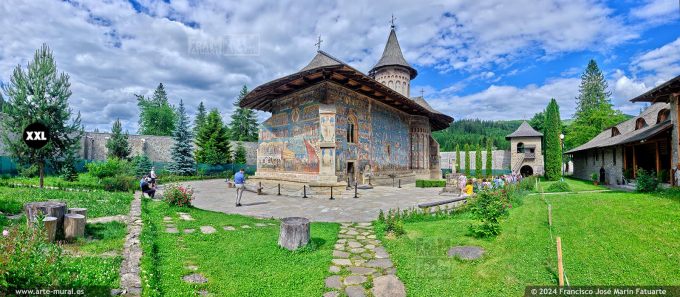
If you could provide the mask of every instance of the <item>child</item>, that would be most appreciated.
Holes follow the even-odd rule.
[[[473,193],[473,189],[472,182],[470,181],[468,181],[463,194],[465,196],[471,196]]]

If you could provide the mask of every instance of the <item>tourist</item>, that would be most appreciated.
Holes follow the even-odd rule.
[[[468,181],[467,184],[464,189],[463,195],[464,197],[471,196],[473,193],[473,188],[472,181]]]
[[[242,167],[234,176],[234,182],[236,189],[236,207],[238,207],[242,206],[240,202],[243,194],[243,192],[245,189],[245,177],[244,170]]]
[[[140,185],[141,191],[145,194],[147,194],[150,198],[154,198],[156,190],[155,191],[155,186],[149,182],[150,178],[146,175],[145,174],[140,181]]]
[[[678,163],[677,168],[675,172],[675,176],[674,176],[676,184],[675,182],[676,187],[677,186],[680,186],[680,163],[679,165]]]
[[[465,175],[461,174],[458,178],[458,186],[462,194],[464,192],[467,181],[467,177],[466,179]]]
[[[155,172],[155,167],[152,166],[151,169],[149,176],[151,184],[153,184],[154,188],[156,186],[156,182],[157,176]]]

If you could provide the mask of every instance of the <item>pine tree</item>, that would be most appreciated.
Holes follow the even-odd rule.
[[[561,178],[562,155],[562,151],[560,135],[562,133],[561,128],[561,122],[559,112],[559,107],[555,99],[552,98],[546,109],[546,116],[544,137],[545,147],[545,174],[547,179],[552,180],[557,180]]]
[[[464,161],[465,169],[465,175],[468,177],[472,176],[471,175],[470,162],[470,158],[469,154],[470,148],[469,144],[465,144],[464,146],[465,156],[465,163]]]
[[[193,154],[193,136],[189,126],[189,121],[183,102],[180,100],[176,123],[172,126],[177,127],[173,133],[174,146],[171,149],[171,157],[172,161],[169,165],[168,171],[178,175],[193,175],[196,170],[195,162]]]
[[[173,135],[178,116],[173,107],[169,104],[166,92],[162,83],[156,88],[156,89],[152,98],[146,98],[141,95],[136,95],[138,102],[138,106],[140,110],[139,127],[139,133],[145,135],[149,135],[168,136]]]
[[[477,144],[476,148],[475,161],[475,170],[476,174],[475,174],[477,178],[481,178],[483,173],[482,169],[483,167],[482,159],[481,146],[480,144]]]
[[[199,104],[197,112],[194,123],[193,132],[194,130],[194,135],[198,135],[198,132],[205,122],[207,113],[204,105],[202,101]]]
[[[246,164],[247,160],[247,153],[245,148],[241,142],[238,142],[237,147],[235,152],[234,163],[239,164]]]
[[[78,173],[75,166],[75,162],[76,162],[75,158],[73,154],[69,154],[64,161],[61,168],[61,176],[63,180],[71,182],[79,180],[78,179]]]
[[[456,156],[455,170],[456,173],[460,173],[460,160],[461,162],[460,155],[460,149],[458,144],[456,144],[455,149],[456,153],[455,158]]]
[[[110,137],[106,143],[106,147],[108,150],[108,157],[110,158],[127,159],[131,153],[131,149],[128,142],[128,137],[129,139],[127,132],[122,134],[122,125],[119,118],[113,124]]]
[[[153,166],[151,161],[146,153],[144,153],[144,154],[136,156],[133,158],[133,162],[135,169],[135,173],[137,177],[141,177],[149,173],[151,169],[152,165]]]
[[[237,99],[234,104],[236,108],[231,117],[231,121],[229,125],[230,139],[236,141],[258,141],[258,126],[256,113],[250,109],[240,107],[239,105],[241,101],[248,93],[248,88],[244,85]]]
[[[591,60],[581,78],[582,80],[579,89],[579,95],[576,99],[577,103],[577,107],[574,120],[566,134],[565,145],[569,149],[583,144],[589,141],[603,130],[626,119],[620,111],[613,109],[610,98],[611,93],[606,90],[608,86],[603,74],[599,69],[595,61]]]
[[[487,140],[486,151],[486,164],[485,173],[487,177],[491,177],[493,173],[492,170],[493,163],[492,160],[492,144],[491,139]]]
[[[39,166],[40,184],[43,188],[45,166],[62,161],[78,149],[83,130],[80,120],[80,114],[73,116],[67,100],[71,95],[69,77],[66,73],[58,73],[52,52],[47,45],[43,44],[41,48],[36,51],[32,62],[27,64],[27,71],[18,66],[14,70],[8,83],[3,84],[3,90],[7,100],[3,107],[5,113],[2,119],[1,135],[0,139],[4,146],[5,151],[20,164],[25,165],[30,164]],[[15,137],[23,134],[24,128],[33,122],[42,122],[49,130],[49,142],[41,149],[32,149],[25,144],[22,137]]]
[[[230,145],[227,133],[221,117],[217,109],[212,109],[208,114],[204,125],[199,132],[196,138],[196,143],[198,147],[196,151],[196,160],[200,163],[214,165],[230,163],[231,159],[231,152]]]

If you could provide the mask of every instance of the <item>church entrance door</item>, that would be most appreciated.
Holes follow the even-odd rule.
[[[348,162],[347,165],[347,173],[346,171],[348,182],[348,186],[352,187],[355,183],[355,173],[354,162]]]

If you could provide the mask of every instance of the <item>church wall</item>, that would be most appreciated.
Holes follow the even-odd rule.
[[[301,92],[292,94],[277,101],[272,116],[261,125],[257,158],[257,166],[258,174],[292,173],[306,175],[317,175],[319,171],[319,161],[318,142],[320,137],[319,120],[319,100],[323,94],[317,86]]]

